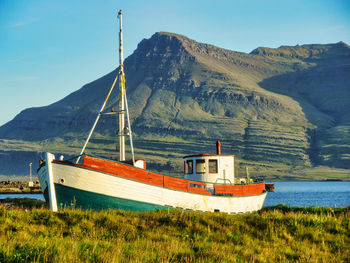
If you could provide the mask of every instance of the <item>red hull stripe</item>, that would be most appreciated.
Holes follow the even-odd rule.
[[[239,196],[254,195],[261,194],[265,189],[265,183],[263,182],[261,183],[252,184],[240,185],[214,185],[214,188],[215,194],[228,195]]]
[[[193,181],[186,180],[174,177],[167,176],[146,170],[127,165],[121,163],[98,158],[90,156],[84,156],[83,167],[111,174],[130,179],[142,182],[149,184],[168,188],[178,190],[191,192],[210,195],[212,194],[204,188],[205,183]]]

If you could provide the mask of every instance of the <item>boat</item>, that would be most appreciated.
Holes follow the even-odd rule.
[[[235,213],[243,213],[256,211],[262,208],[266,196],[265,183],[260,177],[255,180],[250,178],[248,172],[246,178],[235,178],[235,156],[221,154],[221,141],[216,141],[216,154],[201,154],[184,156],[184,173],[182,177],[176,177],[152,171],[146,168],[146,161],[141,159],[135,159],[126,94],[123,58],[122,14],[120,10],[118,14],[120,23],[119,42],[119,53],[120,63],[119,72],[114,81],[79,155],[73,159],[65,160],[63,156],[57,157],[48,151],[44,157],[39,159],[38,175],[44,196],[52,211],[57,211],[66,207],[97,210],[108,209],[120,209],[134,211],[149,211],[161,209],[179,209],[191,211]],[[103,114],[114,114],[119,115],[119,157],[117,161],[87,154],[84,152],[99,119]],[[113,89],[117,82],[119,83],[119,107],[118,111],[105,112],[105,106]],[[125,139],[129,138],[132,160],[126,160],[125,153]]]

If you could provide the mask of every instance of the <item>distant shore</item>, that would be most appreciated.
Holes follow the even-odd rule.
[[[7,180],[3,181],[0,181],[0,195],[9,194],[41,194],[42,192],[39,181],[37,179],[34,183],[33,181],[33,186],[29,187],[29,182],[27,181],[16,181]],[[323,182],[330,182],[343,181],[347,181],[349,180],[337,179],[325,179],[323,180],[316,180],[314,181]],[[302,182],[305,180],[297,180]],[[279,182],[283,182],[283,179],[282,181]]]
[[[38,194],[42,193],[39,181],[32,182],[31,185],[27,182],[23,181],[12,181],[9,180],[5,181],[1,181],[0,184],[0,194]]]

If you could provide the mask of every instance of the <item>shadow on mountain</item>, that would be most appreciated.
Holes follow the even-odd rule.
[[[258,84],[263,88],[269,91],[291,97],[300,104],[306,117],[311,125],[307,127],[308,131],[310,147],[309,153],[311,161],[315,164],[325,164],[330,166],[346,168],[350,167],[350,157],[348,153],[350,152],[350,72],[350,56],[342,56],[331,60],[327,60],[327,63],[321,60],[314,66],[302,71],[291,72],[265,79]]]

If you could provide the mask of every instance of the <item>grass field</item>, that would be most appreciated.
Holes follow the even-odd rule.
[[[98,212],[73,210],[69,209],[53,213],[43,207],[39,208],[42,204],[38,201],[23,200],[9,207],[4,204],[0,205],[0,262],[277,262],[350,262],[350,208],[292,208],[285,206],[270,207],[253,214],[228,215],[219,213],[210,213],[184,212],[175,210],[141,213],[112,210]]]

